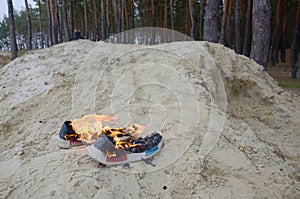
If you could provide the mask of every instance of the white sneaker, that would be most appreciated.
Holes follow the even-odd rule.
[[[88,155],[93,159],[99,161],[99,162],[108,166],[114,165],[118,165],[137,161],[148,159],[150,158],[159,152],[159,151],[163,146],[163,140],[162,136],[161,136],[156,133],[153,137],[157,137],[157,140],[152,142],[155,143],[155,144],[148,148],[146,150],[133,152],[133,150],[129,151],[118,149],[116,150],[114,155],[109,156],[105,151],[110,151],[111,146],[113,146],[113,142],[112,144],[109,139],[102,136],[92,145],[88,147],[87,146]],[[146,138],[142,138],[143,142]]]

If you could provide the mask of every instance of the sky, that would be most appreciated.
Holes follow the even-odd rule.
[[[3,18],[4,13],[7,17],[8,14],[7,7],[7,0],[0,0],[0,22]],[[19,11],[23,8],[21,7],[25,8],[25,1],[23,0],[12,0],[13,2],[14,9],[18,10]],[[28,4],[32,5],[33,8],[35,6],[35,2],[32,0],[28,0]]]

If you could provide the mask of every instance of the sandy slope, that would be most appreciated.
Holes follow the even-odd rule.
[[[300,198],[299,182],[300,178],[300,151],[299,118],[300,112],[299,97],[278,87],[271,77],[252,61],[245,57],[237,55],[231,50],[217,44],[182,42],[161,45],[152,47],[96,43],[88,41],[76,41],[58,45],[48,49],[31,52],[0,69],[0,107],[1,115],[0,130],[1,134],[0,159],[0,198],[81,198],[86,197],[107,198]],[[118,167],[102,167],[87,155],[85,147],[61,150],[56,146],[52,136],[57,134],[64,121],[94,112],[101,114],[115,114],[119,116],[121,125],[127,122],[135,122],[147,125],[147,133],[161,128],[164,133],[166,145],[154,159],[155,168],[143,162],[132,163],[129,169]],[[217,72],[222,76],[223,82],[219,81]],[[227,94],[222,93],[223,83]]]

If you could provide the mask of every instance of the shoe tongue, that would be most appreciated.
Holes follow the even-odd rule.
[[[65,121],[60,130],[59,135],[59,136],[61,139],[65,139],[65,136],[63,135],[68,134],[75,134],[75,133],[72,129],[71,124],[70,126],[71,122],[69,121]]]

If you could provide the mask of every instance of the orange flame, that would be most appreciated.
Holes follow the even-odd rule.
[[[103,129],[103,133],[112,138],[116,149],[124,149],[128,148],[135,147],[139,146],[139,144],[130,144],[129,142],[125,141],[129,139],[136,133],[144,131],[142,130],[138,131],[138,126],[140,126],[140,128],[144,129],[144,126],[140,125],[133,124],[126,128],[117,128],[111,129],[110,127],[106,127]]]
[[[144,132],[145,126],[137,124],[132,124],[128,126],[121,128],[112,128],[108,126],[103,126],[102,122],[107,122],[116,121],[118,117],[114,117],[107,115],[86,115],[79,119],[75,119],[70,124],[75,134],[65,134],[64,138],[68,140],[74,138],[78,140],[82,140],[87,142],[98,139],[101,133],[105,134],[112,139],[113,142],[116,149],[125,149],[133,147],[137,147],[141,145],[137,144],[132,144],[128,142],[134,135],[140,133]]]
[[[98,138],[102,131],[102,122],[106,121],[104,122],[116,121],[117,119],[118,118],[106,115],[88,115],[84,116],[82,118],[73,120],[71,124],[72,128],[79,136],[78,140],[87,140],[89,141]]]

